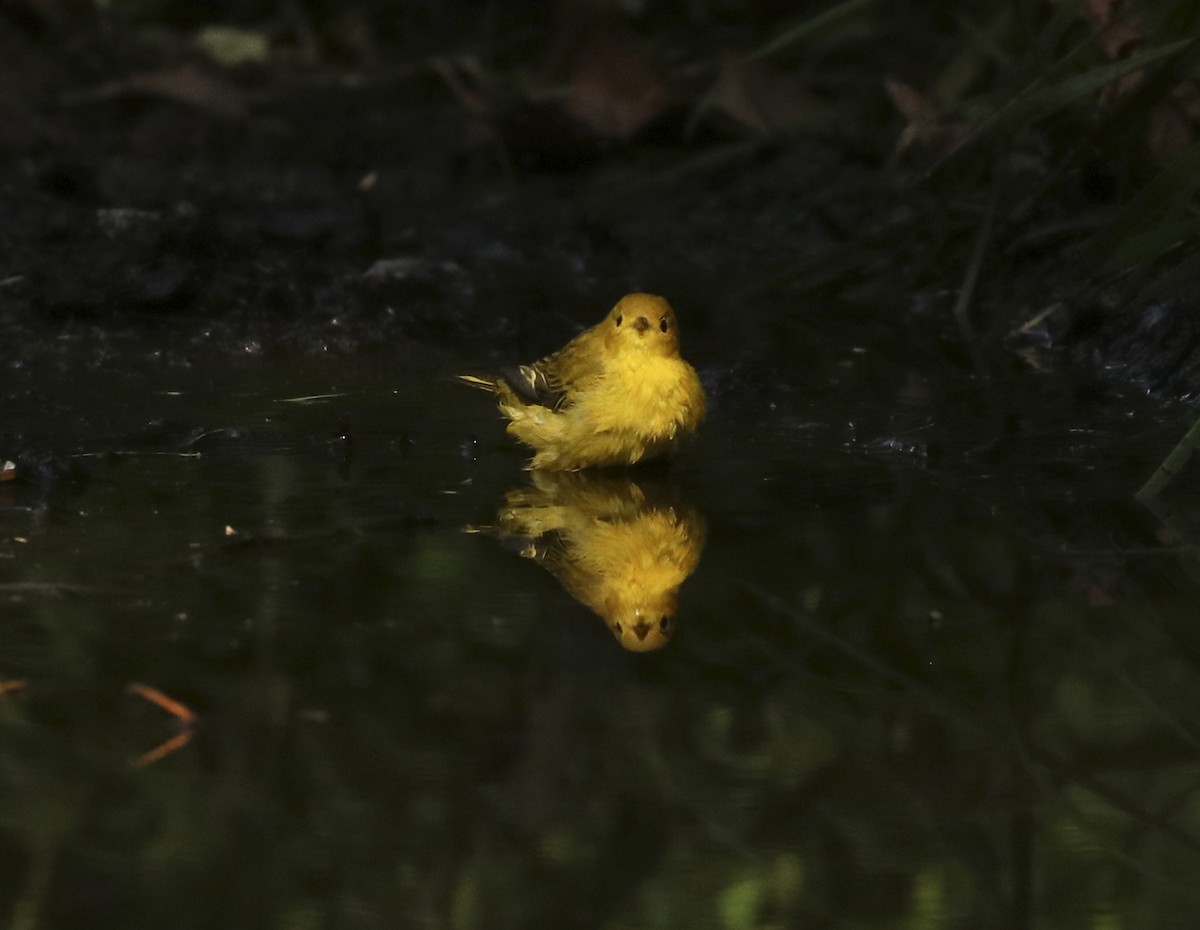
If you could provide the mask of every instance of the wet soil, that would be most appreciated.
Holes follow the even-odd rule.
[[[881,381],[912,365],[952,388],[978,381],[979,366],[952,314],[962,273],[929,223],[946,195],[887,168],[887,157],[850,134],[755,136],[671,107],[629,139],[598,138],[548,105],[520,101],[481,124],[426,56],[455,45],[448,23],[365,64],[277,65],[222,74],[177,45],[155,49],[140,31],[26,15],[5,36],[8,66],[0,74],[0,361],[22,367],[58,347],[65,364],[112,364],[129,355],[182,365],[197,353],[343,355],[380,347],[398,360],[449,348],[486,362],[538,356],[595,319],[622,293],[640,289],[669,295],[684,321],[686,345],[716,392],[760,401],[764,394],[827,385],[850,353],[877,346]],[[1088,269],[1068,263],[1069,249],[1054,245],[1016,251],[979,285],[976,335],[999,349],[1005,334],[1053,306],[1060,308],[994,355],[992,374],[1025,366],[1012,348],[1038,348],[1042,365],[1071,365],[1084,381],[1186,397],[1200,378],[1199,342],[1171,299],[1154,312],[1098,313]]]

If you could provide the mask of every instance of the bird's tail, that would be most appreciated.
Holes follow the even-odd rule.
[[[499,379],[467,374],[457,376],[459,381],[472,387],[492,393],[499,393]]]

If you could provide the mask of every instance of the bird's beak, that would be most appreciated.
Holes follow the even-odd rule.
[[[644,641],[651,629],[650,624],[643,620],[634,625],[632,629],[639,641]]]
[[[650,322],[643,316],[638,316],[631,325],[636,330],[641,334],[650,328]]]

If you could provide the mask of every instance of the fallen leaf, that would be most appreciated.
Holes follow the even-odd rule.
[[[885,90],[897,110],[907,122],[896,143],[896,150],[899,154],[915,144],[941,154],[952,150],[965,139],[971,127],[966,121],[946,118],[940,114],[928,96],[910,85],[888,77],[884,82]]]
[[[1141,28],[1137,26],[1130,8],[1123,0],[1088,0],[1079,14],[1093,30],[1098,44],[1104,54],[1110,59],[1116,59],[1130,51],[1143,40],[1144,34]]]
[[[910,123],[936,122],[937,112],[927,96],[906,83],[889,78],[884,81],[885,89],[897,110]]]
[[[563,0],[552,53],[545,68],[536,76],[525,70],[495,71],[468,56],[434,60],[431,66],[453,94],[466,117],[465,141],[468,148],[495,146],[506,172],[515,166],[570,169],[594,159],[607,139],[627,139],[660,115],[669,103],[669,93],[661,69],[643,42],[614,10],[595,6],[590,0]]]
[[[797,125],[821,110],[820,102],[798,79],[774,70],[763,63],[726,50],[721,55],[717,80],[711,99],[712,106],[742,125],[756,131],[766,133],[783,130]]]
[[[443,81],[467,116],[466,143],[470,147],[497,141],[500,137],[496,124],[496,115],[486,95],[479,87],[474,75],[462,62],[441,58],[432,61],[432,69]]]
[[[642,39],[612,10],[587,1],[565,4],[559,28],[560,70],[567,82],[566,112],[597,135],[615,138],[628,138],[661,114],[668,104],[670,96],[662,69]]]
[[[194,725],[198,719],[195,713],[186,705],[172,698],[157,688],[140,683],[136,682],[128,684],[128,692],[149,701],[180,721],[182,725]]]
[[[1087,0],[1080,15],[1096,28],[1102,28],[1112,22],[1116,12],[1124,0]]]
[[[459,62],[444,58],[436,58],[431,63],[431,67],[446,85],[462,108],[471,114],[481,116],[486,115],[489,109],[485,96],[469,82]]]
[[[1200,122],[1200,89],[1194,82],[1186,81],[1176,86],[1171,94],[1172,103],[1192,122]]]
[[[16,464],[11,461],[5,460],[0,465],[0,482],[15,480],[17,476]]]
[[[62,99],[65,104],[72,105],[129,96],[149,96],[187,105],[214,115],[229,118],[243,118],[247,112],[245,100],[239,89],[229,81],[194,64],[185,64],[179,67],[158,71],[140,73],[90,89],[67,95]]]
[[[157,746],[132,760],[129,764],[135,768],[144,768],[158,761],[188,744],[194,736],[194,729],[184,729]]]
[[[1150,112],[1147,130],[1147,149],[1156,163],[1163,164],[1177,156],[1196,140],[1196,127],[1200,120],[1200,90],[1192,82],[1183,82],[1176,87],[1167,98],[1154,106]]]
[[[1115,60],[1135,50],[1144,40],[1144,34],[1140,28],[1130,21],[1116,21],[1096,33],[1096,41],[1104,55],[1110,59]]]
[[[131,761],[131,766],[138,768],[146,767],[188,744],[194,736],[199,724],[199,717],[186,705],[172,698],[156,688],[135,682],[128,685],[127,691],[156,705],[174,718],[177,729],[175,734],[155,747]]]

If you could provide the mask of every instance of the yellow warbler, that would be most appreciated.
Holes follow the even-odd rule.
[[[500,410],[509,420],[508,433],[536,450],[530,468],[576,470],[587,467],[628,465],[664,455],[697,429],[705,413],[705,394],[695,370],[680,355],[677,322],[670,304],[660,296],[637,293],[623,297],[602,322],[579,334],[558,351],[532,364],[503,369],[498,377],[459,376],[463,382],[492,392],[498,397]]]
[[[648,479],[638,483],[605,473],[535,471],[532,486],[510,491],[493,527],[468,527],[467,532],[487,532],[512,545],[524,557],[538,561],[573,596],[602,618],[625,649],[642,652],[660,648],[670,640],[677,627],[677,605],[680,586],[696,570],[705,541],[704,519],[667,487]]]

